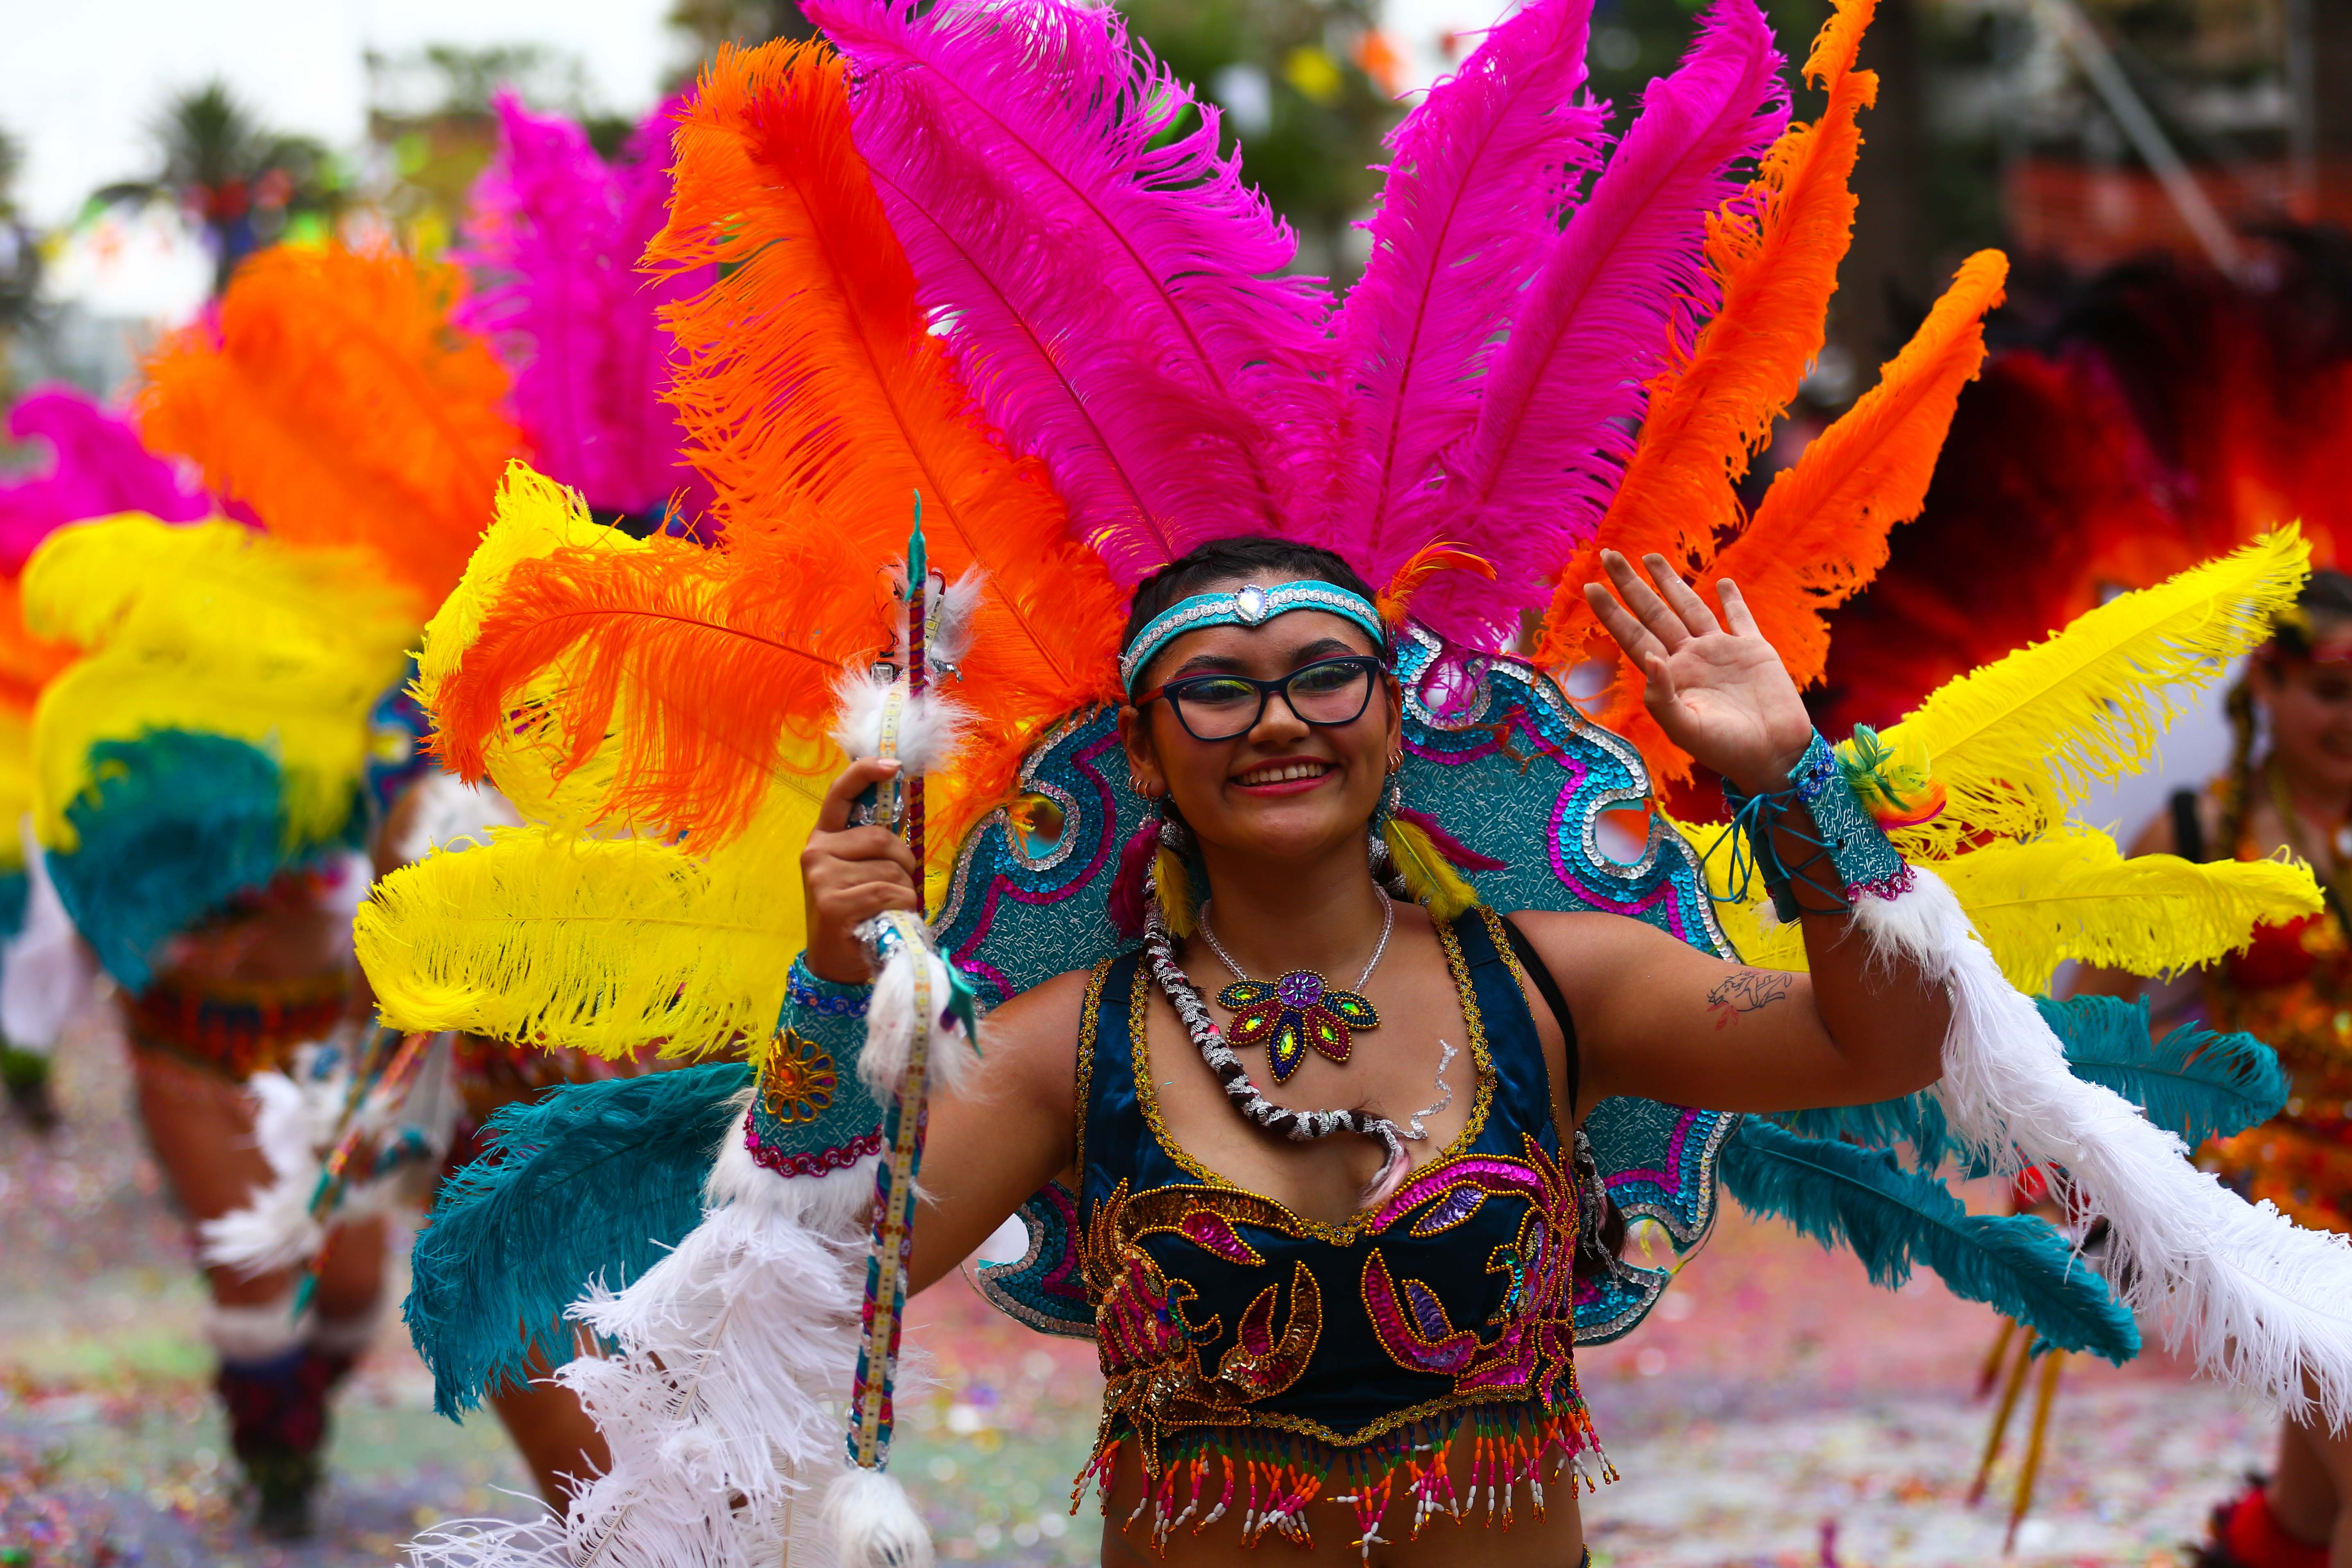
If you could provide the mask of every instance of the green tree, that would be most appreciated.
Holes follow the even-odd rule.
[[[270,130],[217,79],[173,97],[151,123],[150,132],[161,166],[153,176],[103,187],[94,197],[100,203],[172,198],[203,225],[215,261],[215,292],[222,290],[243,257],[289,233],[330,220],[343,202],[343,173],[316,139]]]

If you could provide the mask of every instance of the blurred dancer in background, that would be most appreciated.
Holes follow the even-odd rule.
[[[2298,613],[2252,660],[2227,700],[2233,745],[2228,770],[2200,789],[2180,789],[2133,845],[2133,854],[2171,853],[2197,862],[2290,855],[2310,865],[2326,894],[2324,910],[2296,921],[2258,928],[2252,946],[2157,994],[2159,1027],[2200,1011],[2213,1028],[2251,1033],[2275,1049],[2294,1085],[2284,1114],[2204,1148],[2201,1160],[2251,1200],[2272,1202],[2302,1225],[2352,1235],[2352,932],[2347,931],[2345,896],[2352,863],[2352,576],[2328,569],[2314,574],[2298,600]],[[2345,1521],[2344,1498],[2352,1494],[2352,1437],[2292,1420],[2282,1423],[2275,1470],[2217,1509],[2203,1568],[2316,1568],[2352,1560],[2352,1529]],[[2080,988],[2136,996],[2148,983],[2115,971],[2090,973]]]

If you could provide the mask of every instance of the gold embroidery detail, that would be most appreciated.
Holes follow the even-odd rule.
[[[763,1105],[769,1116],[784,1124],[815,1120],[833,1103],[839,1082],[834,1059],[821,1046],[787,1028],[777,1035],[759,1072]]]

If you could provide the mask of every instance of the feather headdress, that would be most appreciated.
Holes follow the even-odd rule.
[[[476,287],[451,312],[457,325],[483,333],[512,373],[511,406],[538,470],[578,490],[599,511],[641,515],[675,507],[687,524],[698,522],[709,508],[709,486],[684,458],[678,421],[662,398],[671,374],[669,337],[657,320],[661,306],[701,290],[711,279],[699,268],[650,280],[635,268],[646,242],[664,224],[669,201],[670,134],[682,105],[665,101],[635,131],[617,164],[601,158],[576,121],[531,112],[509,92],[494,104],[500,133],[499,153],[473,187],[463,244],[453,255],[473,273]]]
[[[448,314],[463,292],[460,274],[449,267],[415,262],[391,250],[352,250],[338,245],[316,249],[282,245],[261,252],[241,267],[215,312],[169,338],[148,361],[138,408],[142,436],[159,450],[194,458],[218,495],[248,506],[274,537],[294,544],[372,549],[411,598],[410,615],[420,620],[457,582],[488,518],[498,475],[520,440],[501,408],[508,376],[482,342],[451,326]]]

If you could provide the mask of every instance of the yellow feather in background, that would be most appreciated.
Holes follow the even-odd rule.
[[[2125,858],[2109,835],[2075,823],[2029,842],[2000,842],[1966,853],[1936,868],[1960,900],[2011,984],[2029,994],[2045,990],[2059,963],[2072,959],[2157,978],[2207,963],[2248,945],[2256,924],[2287,921],[2319,910],[2323,897],[2307,867],[2279,859],[2196,863],[2165,854]]]
[[[0,706],[0,873],[20,872],[25,868],[26,858],[20,825],[33,805],[34,786],[30,715]]]
[[[33,718],[34,818],[43,846],[68,852],[79,845],[64,808],[92,784],[88,756],[93,744],[176,728],[246,741],[271,754],[284,770],[289,837],[295,841],[329,839],[343,826],[368,753],[367,711],[396,677],[414,628],[373,560],[361,552],[293,549],[229,522],[169,527],[143,515],[131,514],[59,529],[33,554],[24,575],[25,622],[35,636],[77,644],[85,654],[43,689]]]
[[[1883,738],[1923,747],[1949,798],[1939,818],[1890,835],[1911,858],[1937,858],[1981,835],[2024,838],[2057,823],[2091,785],[2137,771],[2147,762],[2158,732],[2178,714],[2167,687],[2208,682],[2268,637],[2272,617],[2291,605],[2308,572],[2310,548],[2293,523],[2223,556],[2090,611],[2051,637],[1945,684]]]
[[[2031,994],[2046,990],[2059,963],[2071,960],[2120,968],[2137,975],[2161,976],[2209,963],[2248,945],[2255,925],[2290,921],[2318,910],[2322,896],[2307,868],[2281,860],[2197,864],[2168,855],[2125,858],[2109,835],[2082,824],[2068,824],[2030,841],[1998,841],[1948,859],[1923,861],[1950,887],[2011,984]],[[1728,900],[1729,847],[1723,825],[1695,825],[1666,819],[1703,859],[1724,928],[1743,963],[1763,968],[1801,972],[1808,967],[1801,926],[1776,924],[1759,877],[1751,883],[1745,900]]]
[[[483,844],[438,851],[379,880],[354,922],[355,946],[386,1025],[405,1030],[460,1029],[534,1046],[568,1046],[618,1058],[656,1044],[666,1057],[764,1047],[775,1029],[791,962],[805,942],[797,857],[815,817],[815,797],[786,785],[769,795],[750,832],[707,858],[651,838],[595,839],[546,826],[490,830]]]

